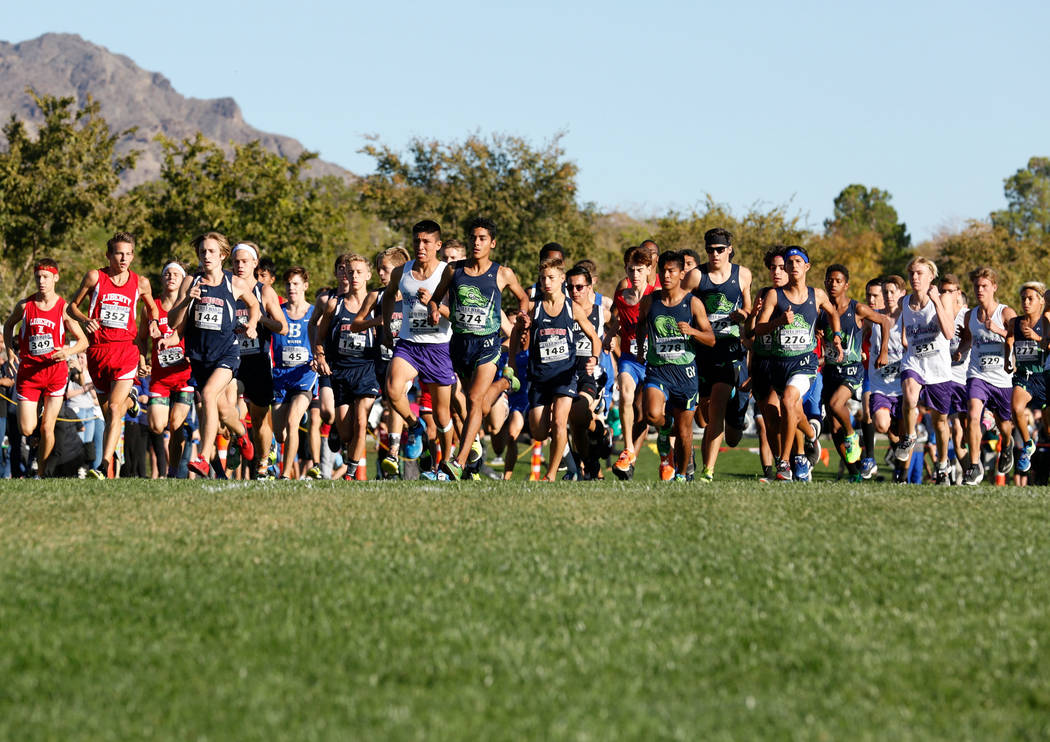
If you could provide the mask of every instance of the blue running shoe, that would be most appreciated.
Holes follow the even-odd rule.
[[[409,459],[418,459],[423,452],[424,442],[426,434],[426,428],[424,423],[421,419],[417,419],[416,425],[409,431],[407,440],[405,444],[405,457]]]
[[[1036,446],[1034,439],[1030,439],[1025,445],[1018,456],[1017,461],[1017,471],[1021,473],[1025,473],[1029,471],[1031,467],[1031,457],[1035,450]]]
[[[794,459],[793,476],[796,481],[805,482],[809,482],[812,480],[811,473],[812,469],[809,461],[805,455],[796,455]]]
[[[869,480],[877,473],[878,468],[873,457],[867,457],[861,460],[861,468],[860,475],[863,480]]]

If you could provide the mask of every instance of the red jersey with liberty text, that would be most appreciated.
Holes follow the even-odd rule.
[[[50,310],[41,309],[33,299],[24,303],[24,312],[19,342],[19,356],[22,365],[28,366],[27,371],[33,368],[38,368],[49,364],[54,351],[63,347],[65,339],[65,330],[63,321],[66,302],[60,296]]]
[[[120,286],[115,285],[105,269],[100,269],[97,283],[92,292],[88,317],[99,322],[100,328],[91,336],[92,344],[113,343],[129,343],[135,341],[137,332],[136,313],[138,298],[139,276],[129,270],[127,282]]]

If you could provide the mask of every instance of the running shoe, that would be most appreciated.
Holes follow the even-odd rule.
[[[678,483],[684,483],[687,481],[685,475],[681,474],[675,474],[673,482]]]
[[[808,482],[812,481],[811,466],[808,458],[804,455],[796,455],[794,459],[793,476],[796,481],[804,482]]]
[[[238,437],[237,442],[239,448],[242,456],[245,461],[250,461],[254,459],[254,446],[249,435],[247,431],[246,433]]]
[[[94,467],[87,470],[86,474],[89,476],[99,480],[103,480],[107,478],[104,464],[100,464],[99,467]]]
[[[804,453],[809,462],[811,470],[820,460],[822,450],[819,435],[811,439],[806,438],[804,442]]]
[[[422,455],[426,433],[425,423],[418,417],[417,422],[408,432],[407,439],[405,443],[405,457],[409,459],[417,459]]]
[[[629,479],[636,459],[636,453],[627,449],[624,449],[613,466],[613,470],[617,477],[623,480]]]
[[[697,478],[697,481],[704,483],[709,483],[713,482],[713,470],[709,468],[705,467]]]
[[[861,478],[864,480],[870,480],[879,470],[873,457],[865,457],[861,462]]]
[[[211,470],[209,462],[202,457],[198,456],[190,461],[188,465],[189,470],[201,477],[207,478],[210,474]]]
[[[1020,473],[1027,473],[1031,467],[1031,457],[1034,453],[1036,449],[1036,445],[1034,439],[1030,439],[1024,446],[1017,459],[1017,471]]]
[[[905,435],[900,440],[894,451],[894,455],[897,461],[901,463],[909,463],[916,440],[915,435]]]
[[[670,461],[669,455],[665,454],[661,456],[659,470],[659,476],[661,481],[671,481],[675,475],[675,468]]]
[[[860,460],[861,455],[860,436],[855,430],[853,433],[845,438],[845,458],[847,463],[855,463]]]
[[[483,445],[480,439],[476,437],[471,447],[467,463],[468,467],[474,466],[480,462],[484,454],[484,450]]]
[[[455,460],[449,459],[444,461],[439,465],[440,471],[444,472],[448,477],[450,481],[459,481],[462,477],[463,469]]]
[[[792,481],[793,477],[790,463],[784,459],[777,462],[776,469],[776,479],[780,481]]]
[[[320,480],[322,477],[322,473],[320,467],[315,465],[306,472],[306,478],[309,479]]]
[[[511,385],[510,389],[511,393],[517,393],[521,387],[521,381],[517,378],[513,369],[509,364],[503,368],[503,377],[509,381]]]
[[[1014,457],[1012,444],[1008,443],[1002,446],[1002,450],[999,453],[996,464],[996,473],[1004,476],[1009,474],[1014,467]]]
[[[392,479],[398,477],[400,472],[400,468],[398,459],[395,456],[391,455],[383,458],[380,462],[380,468],[384,476]]]
[[[136,393],[133,388],[129,393],[128,397],[131,404],[130,405],[127,414],[132,417],[138,416],[141,412],[141,406]]]
[[[943,486],[948,486],[952,485],[951,478],[952,469],[950,464],[946,464],[942,466],[939,464],[935,472],[935,484]]]
[[[982,482],[984,474],[983,466],[979,463],[975,463],[968,467],[967,468],[964,476],[963,483],[969,486],[976,486]]]

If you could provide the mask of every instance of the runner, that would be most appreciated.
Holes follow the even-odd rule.
[[[732,431],[728,437],[732,446],[742,437],[747,401],[741,403],[736,394],[741,367],[745,365],[745,350],[740,340],[740,325],[751,312],[751,288],[752,276],[750,270],[732,262],[735,252],[730,231],[720,228],[707,230],[704,239],[708,261],[686,277],[685,287],[702,300],[717,341],[713,348],[697,347],[696,355],[699,401],[696,415],[698,424],[703,428],[701,481],[712,481],[719,450],[728,426]]]
[[[982,267],[972,271],[969,276],[974,289],[977,306],[966,313],[961,344],[956,356],[963,356],[969,351],[967,382],[970,464],[965,473],[964,484],[975,486],[981,482],[985,473],[979,455],[982,432],[981,422],[986,408],[993,413],[1000,431],[1000,449],[996,464],[996,473],[1006,476],[1013,468],[1013,412],[1011,403],[1013,383],[1012,376],[1006,367],[1009,331],[1017,315],[1013,309],[996,301],[997,273],[989,267]]]
[[[114,457],[123,427],[123,417],[128,410],[137,415],[138,400],[131,393],[135,377],[146,370],[142,361],[148,354],[145,346],[140,348],[136,320],[138,303],[141,298],[149,313],[149,335],[156,340],[160,335],[158,315],[148,279],[131,272],[130,266],[134,258],[135,238],[127,232],[117,232],[107,243],[108,267],[88,271],[73,298],[67,305],[66,312],[81,324],[91,342],[87,350],[88,370],[96,389],[105,420],[105,434],[100,468],[90,470],[96,478],[114,478],[117,474]],[[81,312],[79,305],[90,295],[89,313]]]
[[[443,273],[446,264],[437,258],[442,245],[440,227],[435,221],[425,220],[413,225],[412,235],[415,258],[394,270],[389,281],[398,288],[401,298],[399,303],[393,290],[384,292],[382,304],[382,321],[383,343],[393,347],[393,317],[395,305],[400,304],[403,319],[400,329],[400,337],[387,373],[386,390],[392,408],[406,420],[409,431],[405,447],[406,458],[416,459],[421,455],[426,434],[425,423],[411,411],[406,391],[412,381],[418,377],[421,385],[430,393],[437,430],[445,457],[452,451],[454,437],[450,411],[451,386],[455,381],[449,351],[451,328],[447,317],[448,307],[443,305],[438,323],[432,325],[428,302]]]
[[[169,326],[185,339],[185,349],[191,365],[191,384],[198,390],[200,445],[197,457],[189,462],[189,470],[201,477],[209,477],[220,421],[235,437],[245,460],[254,458],[253,444],[241,420],[238,408],[228,393],[240,363],[238,334],[250,339],[257,337],[256,327],[260,317],[260,306],[254,294],[254,281],[240,278],[223,269],[223,263],[232,250],[224,234],[212,231],[196,237],[192,243],[201,267],[193,276],[183,278],[177,300],[169,312]],[[245,324],[238,323],[235,302],[243,299],[248,312]]]
[[[588,372],[589,359],[594,353],[589,336],[584,333],[578,323],[574,322],[573,331],[576,338],[577,382],[577,396],[571,405],[569,421],[571,432],[572,449],[579,462],[582,479],[596,479],[600,472],[600,458],[609,454],[606,449],[605,398],[607,375],[600,356],[598,366]],[[567,272],[568,287],[574,303],[584,311],[596,333],[604,342],[605,328],[612,316],[593,289],[591,274],[579,263]]]
[[[808,482],[811,464],[800,449],[794,460],[794,472],[791,463],[791,452],[795,447],[796,429],[800,422],[800,401],[809,389],[817,372],[816,339],[816,323],[819,311],[824,310],[827,314],[832,333],[831,340],[836,360],[841,361],[843,336],[838,315],[824,291],[806,286],[806,274],[809,269],[809,256],[800,246],[790,246],[784,253],[788,279],[786,287],[770,289],[765,296],[762,309],[755,326],[756,336],[772,335],[770,356],[756,371],[753,378],[760,375],[768,380],[769,389],[778,396],[776,403],[770,395],[770,403],[779,412],[779,460],[777,464],[777,479],[788,481],[796,477]]]
[[[17,303],[4,324],[3,336],[6,347],[18,353],[20,360],[14,386],[20,432],[26,439],[34,435],[39,426],[39,444],[37,449],[38,473],[44,477],[55,443],[55,425],[64,401],[69,377],[67,358],[74,357],[88,348],[88,340],[81,326],[66,315],[66,302],[55,291],[60,272],[57,262],[49,258],[39,259],[34,268],[36,292]],[[20,322],[22,326],[16,342],[14,331]],[[75,342],[66,345],[66,332]],[[42,396],[45,400],[41,409],[40,404]]]
[[[875,324],[866,320],[862,324],[863,332],[862,347],[866,360],[862,390],[861,412],[862,430],[862,446],[861,475],[864,480],[868,480],[877,474],[878,468],[874,458],[875,454],[875,430],[870,403],[872,377],[878,371],[872,367],[879,350],[871,347],[871,338]],[[865,286],[865,299],[868,306],[879,313],[886,314],[886,305],[881,278],[876,278],[868,281]]]
[[[959,457],[968,457],[968,435],[969,405],[967,387],[967,374],[970,358],[970,352],[968,348],[964,353],[958,354],[965,325],[965,319],[968,308],[966,297],[955,275],[950,273],[941,276],[938,283],[941,294],[941,300],[954,320],[954,334],[949,344],[952,361],[951,370],[951,411],[948,422],[952,444],[949,449],[949,458],[954,457],[952,482],[960,485],[963,477],[963,467],[959,463]]]
[[[515,359],[522,344],[521,337],[526,331],[530,334],[527,376],[529,381],[529,422],[532,439],[537,443],[552,438],[548,453],[548,471],[543,481],[555,481],[568,438],[568,416],[576,390],[577,360],[574,326],[578,325],[591,342],[592,356],[586,370],[594,371],[601,342],[587,316],[587,311],[565,297],[564,286],[565,275],[562,260],[558,258],[548,258],[540,263],[537,299],[530,327],[520,313],[511,337],[509,357]],[[518,367],[518,376],[524,370]]]
[[[288,333],[273,336],[274,420],[278,443],[283,446],[280,479],[290,479],[296,454],[299,450],[299,427],[317,391],[318,374],[314,368],[309,332],[314,307],[306,300],[306,293],[309,289],[308,272],[302,266],[294,266],[285,272],[284,279],[287,300],[281,307]],[[321,479],[319,446],[310,453],[315,463],[306,473],[307,478]]]
[[[454,457],[446,456],[440,468],[453,480],[460,479],[466,466],[482,424],[485,397],[494,382],[501,350],[500,333],[503,290],[509,290],[519,301],[519,315],[527,317],[530,310],[529,298],[511,269],[491,260],[491,254],[496,245],[496,227],[492,221],[484,218],[475,218],[468,227],[468,239],[471,243],[471,251],[465,261],[445,265],[439,281],[428,303],[431,324],[436,327],[441,320],[439,306],[447,295],[450,299],[452,337],[450,347],[453,369],[466,390],[467,416],[460,435],[461,447]]]
[[[336,409],[335,425],[344,447],[347,470],[344,480],[367,480],[366,456],[369,411],[381,391],[375,372],[378,354],[375,328],[381,322],[365,314],[363,308],[368,292],[367,284],[371,277],[371,264],[362,256],[351,253],[344,262],[350,284],[347,293],[330,298],[319,321],[314,350],[321,373],[331,375]],[[355,323],[360,318],[364,321]]]
[[[825,333],[822,401],[832,415],[831,426],[832,439],[852,481],[860,481],[862,477],[858,463],[862,449],[860,437],[853,428],[850,401],[862,402],[863,367],[862,344],[862,321],[880,325],[883,334],[890,332],[893,324],[891,320],[868,305],[849,298],[849,270],[842,264],[833,264],[827,267],[825,274],[825,288],[837,315],[842,333],[844,353],[839,361],[835,356],[829,314],[822,313],[818,320],[818,329]],[[887,365],[888,346],[882,346],[874,362],[875,370]]]
[[[1017,460],[1017,472],[1026,474],[1031,468],[1031,458],[1037,448],[1026,423],[1027,410],[1042,410],[1047,403],[1045,370],[1047,359],[1045,340],[1050,337],[1050,323],[1045,316],[1045,283],[1032,281],[1023,284],[1020,290],[1022,314],[1014,318],[1013,325],[1006,340],[1007,372],[1013,371],[1012,409],[1014,425],[1022,440],[1022,448]]]
[[[653,287],[649,282],[651,267],[649,253],[638,246],[627,249],[624,258],[628,287],[617,289],[614,296],[612,313],[605,341],[605,349],[609,351],[613,338],[619,338],[619,351],[617,382],[619,389],[620,416],[625,446],[613,467],[614,475],[623,480],[629,480],[633,475],[637,448],[642,443],[647,427],[640,414],[641,395],[636,396],[637,386],[644,381],[646,368],[640,352],[637,329],[641,299],[653,291]]]
[[[892,323],[891,330],[883,333],[883,325],[872,323],[868,363],[868,371],[872,393],[869,402],[873,424],[876,432],[887,436],[889,443],[889,463],[895,462],[892,453],[899,441],[897,423],[901,417],[901,362],[904,350],[900,317],[902,309],[901,300],[904,296],[905,281],[899,276],[889,276],[882,282],[882,292],[884,297],[885,313]],[[886,349],[886,364],[880,368],[875,367],[875,359],[881,355],[884,344]],[[905,471],[898,462],[895,466],[895,481],[904,481]]]
[[[692,457],[693,443],[693,423],[698,397],[697,369],[694,341],[713,348],[716,343],[716,334],[708,320],[703,302],[681,285],[685,260],[679,252],[667,251],[660,255],[658,265],[662,289],[642,298],[639,316],[645,318],[647,345],[647,372],[644,385],[644,406],[646,422],[658,428],[657,449],[661,459],[660,480],[686,481],[685,471]],[[669,417],[673,417],[675,434],[679,442],[675,464],[671,464],[671,427]]]
[[[952,408],[950,341],[955,332],[953,317],[934,281],[938,274],[936,264],[922,256],[910,260],[907,270],[913,293],[904,298],[901,321],[905,349],[902,360],[902,401],[901,439],[895,451],[896,459],[904,466],[908,465],[915,444],[920,402],[929,408],[937,439],[937,468],[935,477],[938,484],[949,485],[948,449],[949,433],[947,417]]]
[[[232,250],[232,266],[234,275],[254,284],[253,293],[262,311],[257,337],[242,336],[240,347],[241,364],[235,375],[242,389],[251,422],[254,447],[260,458],[254,462],[254,476],[265,479],[270,465],[275,462],[275,454],[272,450],[273,430],[271,407],[274,403],[274,392],[271,347],[271,336],[287,334],[287,325],[280,304],[280,300],[273,288],[255,277],[260,258],[259,247],[253,242],[240,242]],[[237,320],[242,325],[246,324],[248,313],[246,302],[239,301],[237,305]],[[252,461],[251,457],[244,457],[244,461]]]
[[[318,440],[325,439],[320,447],[321,459],[319,463],[323,479],[332,478],[334,458],[342,446],[337,429],[333,427],[335,420],[335,407],[334,394],[330,375],[321,373],[318,357],[315,353],[312,364],[319,377],[318,386],[319,429],[317,434]],[[349,254],[340,254],[336,259],[333,268],[333,274],[336,282],[335,286],[321,289],[317,294],[309,328],[309,336],[314,347],[324,342],[317,332],[317,326],[331,297],[346,294],[349,290],[349,281],[346,261]]]
[[[191,368],[185,354],[185,341],[169,324],[169,313],[178,298],[179,289],[188,272],[181,263],[172,260],[162,270],[162,293],[155,298],[161,338],[153,341],[149,365],[150,377],[148,420],[152,446],[157,455],[158,471],[168,478],[175,478],[185,442],[183,426],[193,403],[194,388],[190,384]],[[145,324],[140,329],[140,345],[148,345]],[[167,447],[162,443],[165,432],[169,434]]]

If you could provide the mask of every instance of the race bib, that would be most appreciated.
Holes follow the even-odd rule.
[[[654,346],[656,355],[663,360],[673,361],[681,359],[688,352],[687,339],[683,337],[660,338],[656,337]]]
[[[713,331],[716,336],[726,336],[731,334],[731,329],[735,327],[735,323],[730,320],[729,315],[719,314],[712,314],[708,316]]]
[[[900,371],[900,361],[894,361],[877,370],[878,372],[885,383],[895,383],[899,377]]]
[[[629,344],[629,352],[636,357],[638,356],[638,343],[637,338],[632,338]]]
[[[590,337],[580,331],[577,332],[576,349],[576,354],[579,356],[589,356],[593,355],[592,350],[592,345]]]
[[[781,329],[780,336],[780,344],[783,349],[791,351],[804,351],[811,347],[811,333],[806,329],[800,329],[792,328],[790,329]]]
[[[194,323],[196,327],[200,329],[217,331],[222,329],[222,311],[221,307],[215,307],[197,304],[194,310]]]
[[[929,358],[937,355],[938,352],[936,342],[923,339],[926,341],[919,341],[914,344],[913,355],[918,358]]]
[[[568,339],[562,335],[544,340],[539,345],[541,363],[552,363],[568,359],[570,354]]]
[[[1004,357],[998,353],[982,353],[979,357],[980,366],[982,370],[992,370],[1002,368],[1004,364]]]
[[[454,316],[457,327],[470,331],[483,331],[487,322],[487,312],[480,308],[458,308]]]
[[[392,317],[390,323],[390,332],[393,337],[398,338],[402,323],[402,319],[400,314]]]
[[[1027,340],[1015,342],[1015,354],[1016,358],[1019,363],[1023,362],[1030,363],[1037,362],[1040,357],[1040,349],[1038,345],[1035,341]]]
[[[29,339],[29,353],[33,356],[41,356],[49,354],[54,350],[53,339],[52,334],[41,334],[37,335],[31,335]]]
[[[99,313],[99,320],[101,325],[108,328],[121,329],[127,328],[130,315],[130,307],[112,303],[101,303]]]
[[[183,348],[177,345],[175,346],[158,350],[157,357],[159,365],[164,368],[170,367],[180,363],[184,357]]]
[[[281,356],[281,362],[284,367],[294,367],[302,365],[309,361],[309,352],[307,348],[303,346],[283,346]]]
[[[413,304],[409,317],[409,324],[411,331],[414,335],[429,334],[440,332],[438,325],[429,325],[429,312],[427,306],[417,302]]]
[[[347,356],[354,356],[358,357],[363,355],[366,345],[366,338],[364,334],[360,333],[354,333],[347,331],[340,332],[338,348],[340,355]]]
[[[254,338],[249,338],[245,336],[242,336],[240,342],[240,355],[252,355],[261,353],[261,345],[258,336]]]

